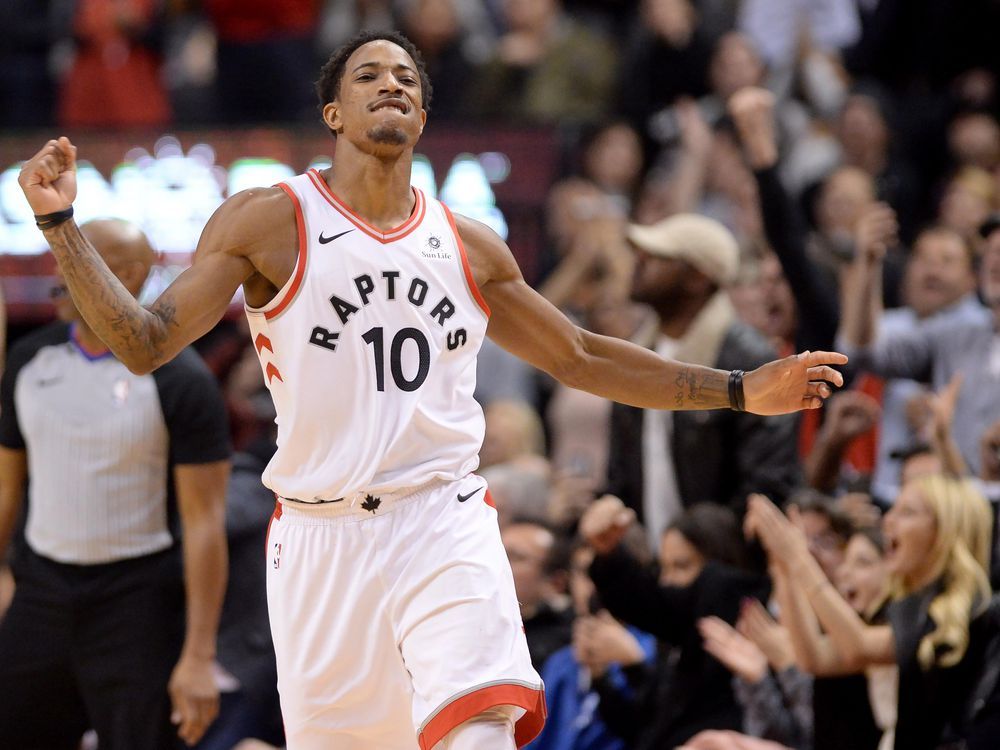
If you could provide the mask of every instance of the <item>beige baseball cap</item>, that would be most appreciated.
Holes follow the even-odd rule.
[[[720,222],[697,214],[684,213],[673,215],[653,225],[641,225],[631,224],[627,227],[626,236],[635,246],[651,255],[684,260],[721,286],[728,285],[736,280],[739,268],[739,250],[737,242],[732,233]]]

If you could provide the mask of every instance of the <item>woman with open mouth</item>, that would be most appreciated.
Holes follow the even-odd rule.
[[[854,607],[864,603],[855,582],[838,592],[809,553],[803,533],[763,496],[750,498],[747,526],[763,543],[777,576],[786,580],[788,593],[782,608],[782,620],[792,631],[811,635],[805,668],[827,674],[858,673],[880,665],[898,666],[895,738],[883,739],[883,747],[910,750],[932,750],[947,741],[962,738],[968,748],[995,746],[995,739],[980,738],[979,729],[992,717],[991,710],[998,705],[996,677],[984,662],[985,655],[998,636],[998,608],[992,600],[985,568],[988,563],[992,519],[988,503],[970,481],[933,474],[909,481],[882,522],[891,597],[885,624],[868,624]],[[827,637],[815,637],[818,622]]]

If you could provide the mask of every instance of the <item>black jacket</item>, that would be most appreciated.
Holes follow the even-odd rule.
[[[636,674],[646,667],[629,668],[627,675],[637,696],[631,702],[599,680],[595,687],[602,698],[598,708],[609,727],[628,741],[637,750],[656,750],[676,747],[704,729],[742,729],[742,714],[732,690],[732,674],[703,648],[696,622],[703,617],[716,616],[732,624],[737,619],[741,602],[746,596],[767,600],[770,584],[766,578],[710,562],[691,585],[683,588],[660,585],[653,571],[643,567],[619,549],[609,555],[596,557],[589,571],[602,602],[614,616],[657,637],[660,642],[657,665],[643,675]]]
[[[754,492],[763,493],[780,504],[797,485],[800,473],[797,455],[797,418],[793,415],[766,417],[720,409],[718,410],[673,412],[672,456],[681,502],[686,507],[705,500],[727,504],[742,515],[747,495]],[[642,518],[643,474],[642,430],[644,410],[616,403],[612,410],[607,492],[619,497]],[[762,336],[744,323],[733,323],[724,337],[714,367],[726,370],[736,369],[751,370],[773,359],[776,355]]]

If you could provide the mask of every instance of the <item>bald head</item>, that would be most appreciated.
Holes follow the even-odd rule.
[[[105,261],[110,269],[134,295],[138,295],[155,260],[155,252],[144,233],[136,226],[123,220],[115,219],[99,219],[88,222],[81,227],[81,232],[95,248]]]

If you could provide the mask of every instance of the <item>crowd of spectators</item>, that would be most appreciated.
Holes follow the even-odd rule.
[[[1000,495],[1000,99],[1000,5],[985,0],[165,0],[11,0],[0,7],[0,129],[304,122],[315,115],[310,82],[330,51],[360,28],[400,28],[421,48],[435,88],[431,119],[557,128],[569,158],[545,205],[546,257],[538,291],[580,325],[690,363],[744,369],[801,349],[837,349],[850,355],[845,388],[817,412],[766,418],[738,412],[657,412],[618,405],[560,385],[486,342],[477,392],[488,422],[480,469],[496,501],[533,660],[546,682],[550,719],[532,748],[568,750],[986,749],[1000,745],[1000,555],[996,522]],[[233,566],[219,634],[219,656],[228,677],[219,722],[202,747],[223,750],[250,736],[276,742],[277,717],[258,554],[270,502],[256,478],[273,447],[273,411],[243,325],[229,321],[198,345],[223,387],[236,451],[225,516]],[[12,584],[0,577],[0,608]]]

